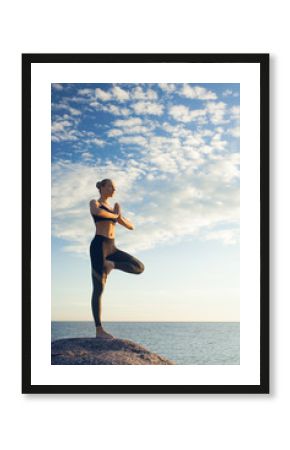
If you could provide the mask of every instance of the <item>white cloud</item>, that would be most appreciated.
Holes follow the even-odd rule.
[[[149,139],[147,144],[142,152],[143,156],[143,160],[147,167],[150,168],[150,171],[155,170],[161,175],[167,176],[176,175],[180,173],[184,173],[184,175],[191,174],[204,162],[202,155],[194,146],[186,141],[182,142],[182,140],[177,137],[151,136]]]
[[[99,109],[101,110],[103,107],[103,106],[100,102],[94,101],[93,101],[89,103],[89,107],[90,106],[94,108]]]
[[[132,109],[134,110],[136,114],[140,114],[161,115],[163,114],[163,105],[161,104],[156,103],[147,101],[148,102],[142,101],[144,102],[140,101],[131,105]]]
[[[193,87],[188,84],[184,84],[181,90],[180,91],[180,95],[182,95],[186,97],[191,99],[208,100],[213,100],[217,99],[217,95],[213,92],[208,90],[203,87],[199,86],[195,86]]]
[[[69,113],[75,116],[80,115],[81,115],[81,111],[75,108],[69,107],[68,108]]]
[[[211,160],[212,162],[208,164],[206,169],[209,176],[213,176],[214,178],[219,179],[222,184],[226,184],[239,179],[239,153],[231,153],[226,156],[224,155],[217,158]]]
[[[221,94],[224,96],[231,96],[233,93],[233,91],[229,89],[227,89]]]
[[[233,120],[239,120],[240,116],[240,106],[236,105],[230,108],[230,113],[231,117],[229,117]]]
[[[140,136],[123,136],[125,137],[121,137],[118,139],[120,143],[137,145],[141,146],[145,146],[147,144],[147,140],[144,137]]]
[[[156,100],[158,99],[158,95],[156,91],[155,91],[151,88],[147,90],[147,99],[150,100]]]
[[[134,100],[156,100],[158,99],[158,95],[157,94],[154,90],[150,88],[146,91],[143,90],[141,86],[138,86],[134,88],[131,93],[131,98]]]
[[[51,126],[51,136],[52,142],[57,142],[74,141],[74,148],[76,148],[84,150],[84,146],[91,144],[103,147],[107,143],[98,137],[95,133],[91,131],[79,130],[78,126],[80,122],[80,117],[70,116],[65,114],[62,116],[56,116]]]
[[[240,128],[238,125],[237,127],[231,128],[228,130],[228,134],[229,134],[234,137],[239,138],[240,136]]]
[[[100,88],[96,88],[95,90],[95,94],[96,98],[101,100],[102,101],[107,101],[111,100],[112,96],[112,95],[109,91],[105,91]]]
[[[233,245],[238,243],[239,239],[239,229],[235,228],[234,229],[230,229],[214,231],[208,233],[205,237],[206,240],[222,240],[225,244],[229,245]]]
[[[104,140],[98,138],[94,138],[90,140],[90,143],[95,144],[97,146],[103,147],[106,143]]]
[[[131,127],[125,130],[129,134],[137,134],[141,133],[145,134],[149,133],[150,130],[147,127],[143,126],[134,126],[136,127]]]
[[[89,152],[83,152],[81,155],[84,160],[91,160],[93,158],[93,154]]]
[[[167,93],[173,93],[175,90],[176,89],[175,84],[171,83],[161,83],[160,82],[159,87]]]
[[[206,137],[211,136],[213,135],[213,131],[208,129],[201,129],[199,132],[201,136]]]
[[[240,107],[239,105],[235,105],[230,108],[229,113],[230,120],[231,120],[234,122],[232,127],[227,130],[227,134],[228,134],[236,138],[239,138],[240,136]]]
[[[58,133],[54,133],[51,137],[52,142],[72,141],[78,141],[79,137],[77,135],[75,130],[65,130],[62,132]]]
[[[90,106],[95,108],[98,110],[107,112],[113,115],[127,116],[130,115],[130,111],[131,112],[128,108],[124,107],[120,107],[116,105],[112,104],[105,104],[95,101],[91,102],[90,101]]]
[[[126,101],[130,99],[130,95],[128,91],[125,90],[120,87],[115,85],[112,89],[112,94],[115,100],[122,101],[120,102]]]
[[[72,123],[66,120],[62,121],[60,121],[52,123],[51,130],[52,132],[65,131],[63,130],[67,127],[69,127],[73,124]]]
[[[84,88],[77,90],[77,94],[81,96],[89,96],[91,97],[93,95],[94,91],[93,89]]]
[[[125,133],[119,129],[112,129],[107,132],[108,137],[112,137],[121,136]]]
[[[208,102],[206,105],[207,112],[209,113],[211,122],[214,124],[221,124],[229,122],[224,118],[226,111],[226,103],[222,102]]]
[[[63,90],[63,86],[59,83],[52,83],[52,88],[56,90],[61,91]]]
[[[68,112],[73,116],[77,116],[81,115],[81,111],[77,109],[72,107],[66,103],[62,102],[58,103],[52,103],[52,110],[54,111],[58,110],[62,110],[62,109],[67,111]]]
[[[130,110],[127,108],[122,108],[118,106],[111,104],[103,107],[102,110],[103,110],[112,114],[115,115],[127,116],[130,115]]]
[[[211,130],[198,128],[198,131],[194,131],[182,123],[179,123],[172,125],[166,122],[161,124],[161,129],[169,134],[174,137],[182,138],[184,143],[184,144],[196,146],[204,145],[205,141],[204,139],[213,135],[215,133]]]
[[[206,110],[202,109],[200,109],[190,110],[187,106],[183,105],[173,105],[175,106],[171,106],[169,110],[169,114],[176,120],[183,122],[189,122],[194,121],[201,117],[206,115]]]
[[[113,124],[117,127],[130,127],[143,124],[142,123],[142,120],[139,118],[132,118],[128,119],[122,119],[116,120]]]
[[[237,97],[239,96],[239,92],[234,92],[234,91],[230,89],[227,89],[221,94],[226,97],[229,96]]]
[[[168,122],[164,122],[162,125],[162,129],[167,132],[172,134],[172,135],[176,133],[176,134],[180,132],[183,128],[180,124],[174,125],[169,124]]]
[[[219,129],[219,132],[216,132],[212,137],[210,144],[214,149],[218,150],[222,150],[226,147],[227,143],[227,141],[226,140],[222,140],[222,134]]]
[[[223,134],[224,132],[224,128],[223,128],[219,126],[215,128],[216,133]]]
[[[51,129],[51,140],[54,142],[73,141],[77,141],[78,139],[78,133],[76,129],[74,127],[74,122],[69,120],[63,120],[61,117],[56,120],[52,122]]]
[[[195,147],[199,147],[199,146],[204,144],[204,141],[202,137],[199,133],[190,133],[186,138],[184,142],[185,142],[186,145],[190,145]]]
[[[122,129],[113,129],[111,130],[107,133],[109,137],[122,136],[128,134],[146,134],[146,135],[150,133],[153,126],[149,121],[149,127],[144,125],[142,120],[139,118],[132,118],[130,119],[121,119],[114,121],[113,125]]]

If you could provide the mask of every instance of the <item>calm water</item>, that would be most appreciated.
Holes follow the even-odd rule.
[[[208,365],[236,365],[240,363],[240,324],[237,322],[217,322],[213,323],[205,322],[103,322],[104,329],[112,334],[116,337],[132,340],[144,346],[149,350],[164,356],[172,360],[177,364]],[[93,322],[52,322],[52,341],[63,338],[80,337],[95,337],[95,328]]]

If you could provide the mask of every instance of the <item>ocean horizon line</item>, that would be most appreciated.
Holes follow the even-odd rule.
[[[132,320],[130,321],[103,321],[103,323],[240,323],[240,321],[189,321],[148,321]],[[90,323],[94,321],[90,320],[51,320],[51,322],[63,322]]]

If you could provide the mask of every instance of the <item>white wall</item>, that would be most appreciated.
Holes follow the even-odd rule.
[[[272,449],[278,440],[288,442],[289,360],[289,329],[290,298],[288,290],[289,264],[286,254],[289,243],[289,138],[288,85],[290,78],[289,49],[286,43],[289,26],[285,2],[223,1],[153,1],[139,2],[135,0],[64,2],[52,0],[44,2],[26,0],[6,2],[2,7],[0,32],[1,46],[1,165],[1,252],[3,256],[1,283],[1,364],[1,409],[3,409],[1,441],[6,441],[5,448],[53,449],[62,448],[72,450],[81,448],[134,449],[191,447],[201,449]],[[271,395],[147,395],[102,395],[21,395],[21,346],[20,220],[21,196],[20,192],[21,102],[21,56],[22,52],[37,53],[67,52],[194,53],[222,53],[271,52],[271,182],[271,234],[272,303],[271,310]]]

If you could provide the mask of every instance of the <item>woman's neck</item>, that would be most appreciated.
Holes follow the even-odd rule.
[[[100,196],[100,201],[103,203],[107,203],[107,197]]]

